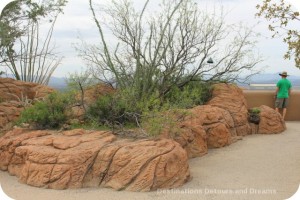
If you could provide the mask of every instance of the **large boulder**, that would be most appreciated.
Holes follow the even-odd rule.
[[[247,135],[251,133],[251,128],[248,122],[248,117],[247,102],[241,89],[237,86],[233,84],[229,84],[221,83],[223,84],[218,84],[214,85],[214,87],[211,100],[206,104],[209,105],[221,108],[228,111],[232,117],[234,123],[234,127],[238,136],[243,136]]]
[[[231,136],[235,136],[235,133],[232,129],[233,125],[233,121],[231,117],[226,110],[217,107],[213,107],[208,105],[198,106],[194,108],[189,110],[190,114],[186,118],[183,123],[185,127],[193,128],[193,127],[201,125],[206,132],[207,144],[209,148],[216,148],[225,146],[231,143]]]
[[[182,148],[186,151],[189,158],[199,157],[205,155],[207,152],[208,147],[207,144],[207,135],[204,129],[201,125],[199,125],[193,124],[195,125],[187,126],[182,126],[178,132],[173,139],[180,144]]]
[[[20,181],[32,186],[59,189],[103,186],[112,188],[116,190],[145,191],[155,190],[161,188],[172,188],[180,186],[189,180],[189,173],[188,158],[186,153],[176,141],[166,139],[155,140],[118,140],[111,132],[105,131],[89,131],[78,129],[70,131],[58,132],[45,130],[41,131],[32,131],[21,129],[15,129],[0,138],[0,170],[8,170],[9,173],[18,177]]]
[[[286,125],[281,115],[277,111],[267,106],[263,105],[259,107],[260,111],[260,121],[258,125],[257,133],[260,134],[275,134],[283,132],[285,129],[286,131]]]
[[[172,138],[180,144],[187,152],[189,158],[197,157],[202,156],[206,154],[208,148],[216,148],[223,147],[232,143],[236,138],[236,132],[234,128],[234,123],[232,118],[229,112],[221,108],[215,107],[208,105],[198,106],[188,110],[184,110],[180,112],[174,112],[173,121],[177,121],[177,128],[171,127],[173,128],[165,127],[161,136],[161,137]]]

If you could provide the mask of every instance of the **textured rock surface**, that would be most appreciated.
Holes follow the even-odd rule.
[[[0,129],[7,127],[11,122],[15,121],[19,117],[22,110],[23,110],[24,104],[29,103],[34,99],[39,99],[44,97],[55,90],[51,88],[43,85],[27,82],[19,81],[9,78],[0,78],[0,101],[1,99],[0,108]]]
[[[260,114],[260,122],[258,126],[258,133],[261,134],[274,134],[284,132],[282,131],[286,130],[286,126],[284,121],[280,114],[273,109],[267,106],[263,105],[259,107],[261,111]]]
[[[207,144],[209,148],[223,147],[224,146],[230,144],[231,138],[231,134],[230,130],[233,125],[232,117],[224,110],[220,108],[207,105],[203,106],[198,106],[190,110],[190,115],[185,119],[184,124],[187,127],[194,127],[200,124],[206,132]]]
[[[221,108],[228,111],[231,115],[233,119],[234,125],[234,127],[238,136],[243,136],[251,133],[251,128],[248,122],[248,116],[247,103],[243,93],[242,90],[235,85],[231,84],[218,84],[214,86],[214,87],[212,95],[212,99],[206,104],[213,106]]]
[[[189,158],[192,158],[202,156],[206,154],[207,152],[207,137],[206,133],[204,129],[201,125],[196,125],[194,126],[184,126],[180,129],[180,133],[176,136],[174,138],[175,141],[179,143],[181,147],[185,149]]]
[[[154,190],[160,188],[171,188],[180,186],[186,182],[189,178],[189,171],[187,154],[180,146],[180,145],[172,140],[165,139],[153,141],[151,140],[140,140],[136,141],[124,140],[118,140],[111,132],[97,131],[87,131],[80,129],[62,132],[40,131],[28,131],[21,129],[15,129],[0,138],[0,170],[8,170],[9,173],[18,177],[20,181],[33,186],[57,189],[88,187],[96,187],[100,186],[112,188],[116,190],[145,191]]]
[[[35,83],[19,81],[9,78],[0,78],[0,99],[3,101],[8,101],[13,100],[17,101],[20,99],[28,98],[29,99],[41,98],[54,91],[55,90],[47,86],[41,85]]]
[[[241,89],[234,85],[230,84],[218,84],[214,86],[212,98],[205,106],[198,106],[192,109],[185,111],[188,113],[180,123],[179,126],[179,130],[176,130],[177,134],[172,134],[170,130],[164,130],[163,137],[170,137],[170,135],[175,135],[174,140],[178,142],[187,152],[189,158],[201,156],[206,154],[208,148],[217,148],[226,146],[238,140],[243,136],[250,134],[255,134],[260,133],[264,134],[279,133],[285,131],[285,124],[281,117],[275,110],[265,106],[261,106],[262,113],[261,114],[261,121],[259,125],[252,124],[248,122],[248,112],[246,100]],[[179,121],[180,116],[177,117],[176,121]]]
[[[176,141],[186,150],[189,157],[190,158],[206,155],[208,148],[216,148],[223,147],[232,143],[232,139],[236,137],[233,120],[229,112],[225,110],[220,108],[207,105],[202,106],[198,106],[188,110],[184,110],[185,115],[175,114],[174,117],[178,124],[178,128],[171,130],[173,129],[166,128],[161,136],[167,138],[172,138]]]
[[[21,102],[14,101],[10,101],[8,102],[4,102],[0,103],[0,129],[2,129],[6,127],[9,123],[14,121],[18,119],[22,110],[23,110],[23,106],[19,103]]]

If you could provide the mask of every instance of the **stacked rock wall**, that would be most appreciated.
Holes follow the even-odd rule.
[[[98,131],[89,131],[78,129],[65,132],[44,130],[35,131],[22,129],[13,129],[0,138],[0,169],[18,177],[20,181],[33,186],[57,189],[88,187],[109,187],[116,190],[147,191],[163,188],[170,188],[179,187],[189,180],[190,176],[188,158],[198,157],[206,154],[209,148],[219,148],[230,144],[245,135],[257,133],[266,134],[279,133],[284,131],[286,127],[281,115],[269,107],[264,105],[260,106],[260,123],[256,125],[248,122],[248,116],[247,103],[241,89],[234,85],[228,84],[219,84],[214,87],[212,98],[206,105],[200,106],[184,111],[185,115],[173,115],[179,123],[175,134],[172,129],[166,127],[160,139],[147,139],[139,140],[119,139],[110,132]],[[23,106],[5,96],[6,101],[0,104],[0,127],[17,118]],[[26,83],[18,89],[19,81],[13,84],[11,80],[5,79],[1,81],[7,86],[1,88],[3,92],[15,91],[15,96],[27,94],[31,98],[35,97],[31,91],[30,87],[35,88],[39,91],[41,87],[34,84],[30,86]],[[10,85],[14,90],[5,90]]]
[[[285,123],[280,114],[270,107],[262,105],[260,108],[261,110],[261,121],[258,125],[248,122],[248,109],[246,100],[242,90],[234,84],[218,84],[214,86],[211,100],[206,105],[198,106],[187,111],[188,113],[186,117],[180,122],[180,133],[173,138],[187,151],[189,158],[191,158],[205,155],[209,148],[217,148],[226,146],[240,139],[244,136],[251,134],[274,134],[283,132],[286,128]],[[169,130],[165,130],[163,136],[163,137],[175,135],[171,133],[165,134]]]

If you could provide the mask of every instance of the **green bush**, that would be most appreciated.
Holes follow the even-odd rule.
[[[255,107],[250,109],[249,108],[249,113],[254,114],[260,114],[261,111],[260,108]]]
[[[57,128],[61,125],[65,123],[67,119],[67,112],[71,111],[70,110],[70,107],[73,103],[75,98],[73,94],[68,93],[64,93],[54,92],[49,95],[44,101],[40,101],[36,102],[33,106],[30,107],[25,109],[21,114],[21,116],[18,122],[19,123],[29,123],[34,125],[38,128]]]
[[[89,106],[88,110],[87,111],[87,118],[91,120],[95,120],[101,124],[104,125],[110,125],[114,126],[116,124],[124,124],[126,121],[126,113],[125,115],[126,109],[126,104],[119,95],[113,94],[109,95],[107,95],[100,97],[96,100],[96,102]]]
[[[147,136],[154,137],[158,136],[163,133],[167,133],[169,136],[174,137],[180,134],[180,122],[185,119],[186,116],[190,114],[187,110],[174,109],[170,109],[166,110],[162,109],[164,110],[147,112],[143,113],[142,120],[142,124],[141,122],[142,128],[146,131],[147,135]]]
[[[191,82],[191,83],[182,88],[174,87],[164,97],[160,97],[158,91],[141,98],[136,98],[135,93],[130,90],[125,90],[119,91],[113,94],[107,95],[101,97],[87,109],[86,118],[90,121],[95,121],[101,125],[108,126],[112,128],[123,128],[124,126],[133,125],[140,128],[146,127],[149,136],[154,136],[161,132],[165,126],[175,127],[176,120],[172,122],[173,118],[166,114],[170,110],[191,108],[195,106],[204,104],[210,97],[210,84],[206,84],[198,82]]]
[[[204,83],[197,81],[193,82],[191,82],[182,88],[174,87],[171,90],[166,96],[165,98],[168,103],[172,106],[170,107],[183,109],[190,108],[194,107],[198,105],[202,105],[206,102],[208,101],[211,96],[211,85],[208,83]]]

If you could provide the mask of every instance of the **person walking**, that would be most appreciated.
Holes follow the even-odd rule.
[[[292,87],[291,83],[287,78],[288,75],[286,71],[284,71],[278,75],[282,76],[281,77],[281,80],[278,81],[276,86],[277,86],[275,94],[276,101],[275,102],[275,109],[278,113],[279,111],[279,109],[283,109],[282,114],[283,119],[285,119],[286,114],[287,110],[288,102],[290,96],[291,88]]]

